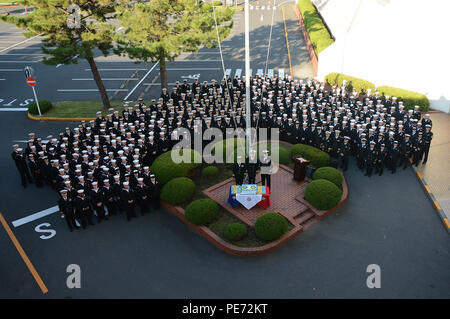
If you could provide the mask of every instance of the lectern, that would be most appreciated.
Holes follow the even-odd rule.
[[[306,168],[310,163],[311,162],[302,157],[296,157],[298,158],[294,158],[294,180],[301,182],[305,180],[304,179],[306,174]]]

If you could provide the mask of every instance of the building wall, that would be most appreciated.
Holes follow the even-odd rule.
[[[335,43],[323,51],[319,56],[318,78],[322,79],[327,73],[338,72],[366,79],[378,86],[387,85],[415,91],[426,94],[430,100],[432,108],[449,113],[450,109],[450,41],[449,31],[450,27],[450,1],[443,0],[316,0],[315,3],[336,39]]]

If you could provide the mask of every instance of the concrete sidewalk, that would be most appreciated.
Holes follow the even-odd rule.
[[[417,167],[418,171],[422,174],[423,178],[429,186],[432,193],[438,202],[445,214],[448,220],[450,220],[450,115],[445,113],[438,112],[436,113],[431,113],[431,118],[433,122],[432,132],[434,133],[430,149],[428,160],[425,165],[421,164]]]

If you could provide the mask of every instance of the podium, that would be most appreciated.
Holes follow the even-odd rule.
[[[301,182],[305,180],[304,179],[306,174],[306,168],[310,163],[311,162],[302,157],[296,157],[298,158],[294,158],[294,180]]]

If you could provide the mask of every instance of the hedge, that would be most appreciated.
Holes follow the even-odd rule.
[[[397,97],[399,101],[403,101],[406,109],[414,109],[415,104],[419,106],[421,111],[428,111],[430,108],[430,102],[426,95],[419,93],[403,89],[387,86],[380,86],[376,89],[381,95],[386,96],[393,96]]]
[[[317,168],[319,167],[328,166],[330,161],[330,156],[326,153],[317,148],[308,145],[302,144],[295,144],[291,149],[292,157],[302,156],[309,160],[313,166]]]
[[[298,7],[300,11],[304,21],[305,27],[311,40],[313,46],[317,54],[318,54],[325,49],[334,42],[334,41],[323,22],[321,18],[316,9],[310,0],[298,0]]]
[[[324,179],[317,179],[308,184],[305,191],[305,200],[309,202],[314,208],[321,210],[327,210],[332,208],[338,204],[342,196],[342,192],[336,185],[329,181]]]
[[[247,227],[244,225],[240,223],[231,223],[226,226],[224,230],[224,237],[229,241],[234,242],[232,241],[237,241],[241,239],[247,235]]]
[[[208,177],[217,176],[219,173],[219,169],[217,167],[213,166],[208,166],[202,169],[202,175]]]
[[[52,108],[53,106],[51,102],[47,100],[38,100],[39,102],[39,107],[42,115],[43,114],[44,114]],[[28,113],[29,113],[33,115],[39,115],[38,109],[36,103],[37,102],[32,102],[28,107]]]
[[[278,162],[281,164],[288,164],[291,160],[291,151],[287,148],[283,146],[279,145],[278,147],[274,147],[272,151],[272,148],[273,147],[269,147],[268,149],[273,159],[273,157],[272,152],[278,153]]]
[[[276,212],[269,212],[259,217],[256,222],[254,228],[256,236],[260,239],[266,241],[271,241],[275,240],[279,238],[287,231],[288,227],[288,223],[285,217],[280,214]]]
[[[347,81],[346,85],[347,91],[352,91],[354,87],[360,94],[365,94],[369,88],[374,92],[375,90],[375,85],[372,83],[363,79],[358,78],[340,73],[331,73],[325,76],[326,83],[332,86],[332,85],[337,84],[341,87],[343,80]]]
[[[219,208],[216,202],[210,199],[198,199],[189,204],[186,208],[185,212],[185,216],[188,221],[196,225],[204,225],[208,224],[217,218],[218,214],[218,210]]]
[[[193,197],[195,190],[195,183],[190,179],[186,177],[179,177],[171,180],[165,184],[162,188],[160,198],[164,201],[170,204],[175,205],[180,205]]]
[[[191,163],[175,163],[172,159],[172,152],[178,155],[179,150],[175,150],[166,152],[157,157],[154,161],[151,167],[151,170],[161,184],[165,184],[171,180],[178,177],[182,177],[186,176],[189,171],[201,165],[201,163],[194,163],[194,158],[199,159],[201,158],[199,153],[189,149],[191,156]],[[183,154],[183,152],[180,153]]]
[[[314,172],[312,177],[314,181],[315,180],[320,179],[324,179],[329,181],[336,185],[336,186],[341,187],[343,179],[343,177],[341,173],[336,168],[330,167],[321,167]]]

